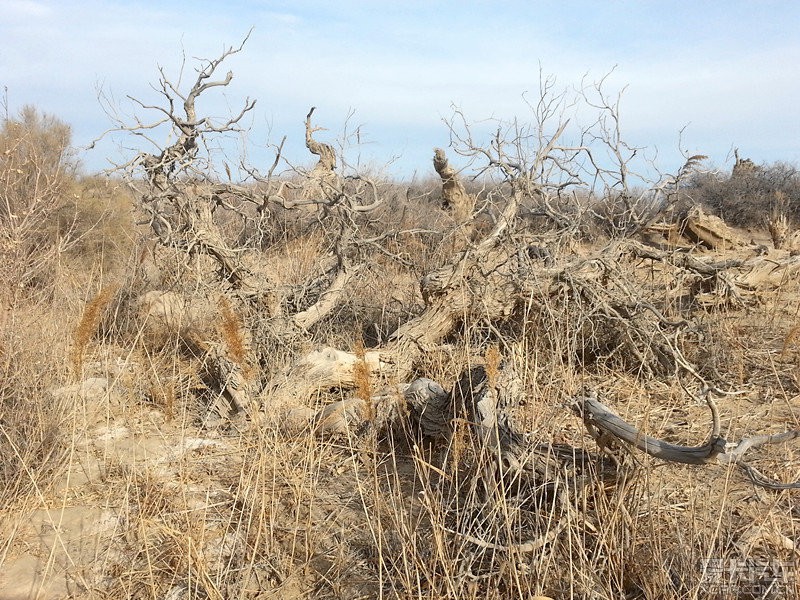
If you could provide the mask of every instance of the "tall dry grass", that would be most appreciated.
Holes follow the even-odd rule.
[[[131,238],[122,232],[130,229],[130,203],[124,194],[87,195],[87,190],[98,189],[98,182],[80,178],[77,155],[71,146],[71,129],[57,118],[41,113],[32,107],[24,107],[16,117],[7,115],[0,126],[0,321],[0,467],[2,474],[0,506],[12,506],[43,495],[58,475],[68,453],[73,408],[63,396],[53,395],[53,390],[69,382],[69,366],[76,377],[81,375],[84,352],[98,324],[98,316],[112,290],[96,295],[106,279],[115,276],[111,263],[118,264]],[[84,313],[86,291],[97,296]],[[104,238],[116,246],[112,249],[102,243],[85,245]]]
[[[112,225],[128,218],[123,194],[94,182],[72,182],[68,189],[90,188],[88,203],[73,202],[64,222],[61,200],[42,201],[44,219],[75,244],[60,249],[24,238],[28,266],[3,269],[0,353],[0,541],[0,572],[20,550],[15,537],[32,510],[70,505],[103,507],[114,513],[114,531],[95,554],[71,553],[83,576],[76,598],[392,598],[399,599],[614,598],[747,598],[744,583],[727,581],[708,560],[729,566],[797,565],[798,505],[792,493],[756,490],[735,470],[668,465],[610,446],[603,454],[563,403],[585,387],[601,391],[625,418],[645,426],[649,434],[686,443],[701,440],[708,429],[705,407],[693,405],[676,380],[645,379],[630,356],[619,357],[619,343],[561,298],[526,303],[508,323],[463,322],[457,333],[422,358],[418,371],[450,388],[463,371],[482,364],[492,380],[508,362],[521,377],[525,401],[514,413],[534,448],[540,443],[585,465],[585,479],[554,471],[524,494],[496,474],[497,462],[461,417],[447,443],[422,439],[401,426],[379,435],[368,428],[330,437],[267,426],[203,430],[204,361],[189,337],[176,330],[156,343],[144,336],[135,298],[150,286],[192,288],[178,257],[158,257],[167,266],[157,284],[147,274],[125,229]],[[728,307],[699,317],[697,341],[685,350],[705,370],[747,391],[720,404],[729,438],[797,424],[797,284],[788,281],[780,302],[764,303],[757,314]],[[261,314],[240,315],[224,301],[208,319],[202,332],[224,343],[231,359],[245,365],[251,343],[271,360],[258,366],[264,376],[277,372],[306,350],[321,344],[351,349],[359,356],[423,307],[416,281],[446,259],[447,236],[397,237],[391,249],[402,261],[374,260],[334,316],[289,343],[264,331],[262,339],[247,340],[245,320],[269,319]],[[324,234],[287,220],[260,253],[285,302],[308,303],[315,292],[299,287],[328,252]],[[71,381],[70,375],[106,377],[112,389],[92,411],[80,397],[53,395],[50,390]],[[395,201],[409,203],[399,213],[405,228],[426,228],[440,209],[428,205],[425,191]],[[757,457],[773,477],[800,478],[797,455],[785,449]],[[653,297],[679,314],[683,306],[669,295],[668,275],[650,273],[644,278]],[[367,369],[357,368],[355,395],[369,399],[379,386]],[[799,597],[795,578],[790,584],[748,597]],[[322,401],[342,398],[339,390],[322,390]],[[23,232],[5,220],[5,235]],[[36,227],[24,235],[45,235]]]

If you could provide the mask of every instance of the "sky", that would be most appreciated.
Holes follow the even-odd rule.
[[[555,78],[557,89],[572,90],[608,75],[603,87],[613,99],[620,93],[621,134],[629,144],[648,148],[646,154],[661,171],[674,172],[684,163],[682,153],[708,155],[712,166],[730,169],[734,147],[757,163],[800,162],[800,1],[526,1],[299,1],[239,0],[220,1],[0,0],[0,82],[11,115],[29,103],[71,125],[85,171],[94,173],[128,157],[141,141],[129,135],[110,134],[87,150],[93,140],[115,125],[109,111],[129,120],[137,113],[127,96],[155,102],[159,67],[176,82],[185,56],[184,83],[189,81],[196,58],[216,58],[226,46],[237,46],[253,28],[242,52],[225,61],[220,72],[234,71],[230,86],[211,90],[197,102],[201,113],[219,117],[237,111],[247,97],[258,100],[247,119],[247,159],[264,170],[272,161],[271,147],[286,135],[285,158],[292,164],[314,164],[304,147],[304,119],[311,105],[317,107],[313,122],[327,129],[316,134],[322,141],[344,144],[347,163],[405,179],[431,176],[433,147],[447,147],[451,140],[446,122],[457,106],[479,137],[490,129],[486,119],[532,121],[530,99],[538,97],[540,74]],[[592,112],[580,111],[573,118],[591,123]]]

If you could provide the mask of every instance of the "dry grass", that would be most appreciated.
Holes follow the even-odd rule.
[[[218,327],[222,338],[226,345],[230,355],[237,363],[241,364],[245,362],[247,354],[245,337],[242,324],[239,318],[234,311],[227,299],[221,298],[219,302],[220,315],[221,317]]]
[[[191,406],[176,406],[177,420],[158,419],[167,413],[126,397],[123,403],[108,399],[108,418],[79,420],[73,428],[85,433],[64,441],[68,468],[77,472],[96,463],[101,472],[85,483],[25,499],[30,511],[64,506],[114,506],[114,531],[100,532],[107,545],[94,587],[81,591],[81,597],[147,598],[183,594],[187,597],[368,598],[501,598],[534,596],[604,598],[706,598],[710,587],[697,566],[703,558],[738,560],[760,556],[792,562],[792,552],[782,548],[783,539],[796,540],[795,505],[791,493],[754,493],[735,472],[642,464],[625,481],[610,485],[599,480],[580,490],[564,490],[560,501],[523,506],[498,488],[484,489],[467,475],[481,471],[482,456],[464,427],[448,449],[411,443],[398,434],[377,443],[361,438],[319,439],[309,433],[289,436],[273,429],[253,430],[237,437],[212,436],[192,425]],[[537,352],[515,355],[532,399],[525,418],[538,439],[583,444],[581,426],[556,408],[562,387],[551,355]],[[653,419],[653,407],[638,406],[632,382],[622,377],[617,385],[631,415],[648,409],[655,434],[670,435],[662,429],[686,409],[677,404],[668,418]],[[773,422],[786,412],[778,398],[767,409]],[[702,410],[690,419],[693,436],[702,436]],[[121,425],[131,430],[117,439],[104,437]],[[99,458],[81,455],[84,444],[101,451]],[[15,513],[4,515],[4,528],[13,533]],[[498,350],[487,351],[486,365],[498,364]],[[758,424],[746,418],[735,426],[756,429]],[[4,560],[11,562],[19,548],[7,547]],[[71,547],[72,559],[91,561]],[[27,456],[27,465],[39,465],[39,457]],[[116,367],[111,363],[105,366],[112,378]],[[72,428],[61,422],[60,435]],[[131,443],[142,449],[135,456]]]
[[[594,475],[580,485],[556,472],[534,493],[518,496],[501,479],[487,476],[495,462],[463,419],[455,419],[451,442],[437,445],[400,429],[379,435],[359,431],[328,438],[306,431],[288,433],[273,426],[202,428],[203,364],[177,332],[156,347],[148,344],[131,313],[144,277],[125,267],[140,257],[103,262],[105,251],[90,245],[80,261],[96,278],[71,275],[68,263],[51,294],[4,292],[0,325],[0,598],[26,576],[41,598],[274,598],[497,599],[545,596],[558,599],[799,597],[796,580],[800,512],[795,493],[757,490],[734,469],[663,465],[642,455],[608,448],[622,466],[616,479]],[[673,378],[647,378],[603,336],[603,329],[573,328],[573,306],[554,298],[528,305],[509,323],[464,322],[456,335],[423,357],[418,371],[449,387],[463,370],[482,363],[492,381],[509,362],[522,380],[525,402],[514,415],[534,443],[597,452],[580,421],[564,408],[564,401],[584,387],[600,390],[626,419],[644,425],[649,434],[686,443],[700,443],[709,428],[705,407],[693,404]],[[702,369],[746,393],[719,402],[726,436],[733,440],[752,433],[798,427],[800,392],[797,376],[797,281],[790,282],[756,308],[723,308],[698,315],[698,336],[685,350]],[[246,365],[252,343],[273,361],[258,368],[271,375],[314,344],[353,349],[357,356],[355,396],[370,399],[378,386],[364,364],[366,323],[374,323],[383,336],[420,309],[418,275],[441,263],[443,250],[435,243],[409,237],[392,248],[409,263],[382,265],[367,271],[334,317],[291,344],[273,339],[247,340],[245,321],[261,315],[240,315],[224,300],[207,327],[235,361]],[[308,302],[299,287],[328,251],[322,234],[286,230],[291,234],[259,255],[284,296]],[[800,479],[800,454],[793,446],[761,452],[757,464],[770,476],[787,481]],[[681,310],[669,273],[635,273],[659,304]],[[793,573],[790,582],[770,597],[756,571],[782,566]],[[108,382],[100,391],[68,386],[68,366],[85,381],[92,375]],[[105,329],[115,334],[96,336],[105,315]],[[132,249],[122,236],[114,247]],[[124,281],[119,292],[108,281]]]
[[[103,313],[112,301],[120,286],[113,284],[101,289],[99,293],[87,303],[82,315],[73,335],[73,346],[71,356],[71,362],[74,375],[78,380],[82,377],[84,359],[87,347],[97,331],[103,317]]]

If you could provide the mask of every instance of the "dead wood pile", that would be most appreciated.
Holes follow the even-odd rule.
[[[274,163],[266,174],[242,163],[240,171],[249,184],[236,183],[226,162],[227,184],[207,169],[212,159],[200,155],[205,137],[234,130],[255,104],[247,99],[241,113],[220,124],[196,115],[195,100],[211,88],[228,86],[233,76],[212,80],[218,65],[242,47],[229,49],[216,60],[203,62],[193,86],[183,95],[165,76],[160,83],[168,108],[158,108],[159,118],[166,114],[174,134],[163,148],[141,152],[121,168],[139,193],[140,208],[161,248],[183,258],[185,293],[217,300],[217,333],[199,327],[190,302],[171,291],[150,290],[141,300],[146,319],[159,319],[203,357],[216,379],[216,410],[224,416],[243,415],[259,426],[311,427],[326,432],[386,431],[410,414],[412,427],[422,436],[447,438],[460,418],[469,423],[479,452],[495,458],[484,478],[511,477],[513,487],[551,488],[555,482],[585,477],[586,453],[527,438],[513,426],[506,409],[517,401],[521,388],[509,364],[468,370],[453,386],[417,378],[422,359],[468,322],[515,329],[541,316],[562,340],[567,363],[577,369],[593,362],[605,362],[642,378],[684,377],[699,386],[714,413],[713,395],[724,387],[686,357],[703,341],[690,311],[757,302],[762,291],[797,276],[798,258],[782,252],[761,256],[722,221],[697,208],[690,210],[680,232],[690,243],[657,249],[625,238],[571,253],[568,240],[579,233],[579,205],[568,201],[571,189],[590,194],[597,181],[606,182],[608,195],[624,199],[624,223],[609,230],[638,231],[655,222],[653,207],[672,206],[685,176],[705,157],[690,157],[680,171],[636,195],[630,185],[628,163],[636,153],[606,130],[584,130],[585,138],[602,139],[620,161],[616,171],[598,166],[588,147],[562,144],[568,121],[559,120],[563,112],[544,110],[532,133],[501,126],[491,143],[480,145],[451,123],[452,142],[463,157],[482,161],[498,181],[492,195],[494,227],[463,242],[449,260],[420,279],[423,310],[399,325],[380,346],[356,353],[328,347],[309,352],[284,368],[277,368],[271,350],[301,336],[332,313],[346,295],[372,252],[403,261],[385,245],[402,233],[394,229],[375,234],[373,213],[383,203],[375,180],[339,172],[334,146],[315,140],[310,109],[305,122],[305,147],[320,160],[298,183],[273,176],[284,146],[278,146]],[[314,276],[299,287],[314,291],[306,303],[290,302],[266,269],[256,275],[260,249],[257,243],[273,225],[272,211],[309,209],[327,249]],[[704,445],[682,449],[648,438],[621,420],[590,393],[573,399],[589,430],[614,437],[664,459],[703,464],[716,458],[739,463],[745,448],[762,442],[750,439],[731,449],[715,428]],[[442,150],[435,150],[433,166],[442,181],[442,197],[458,225],[467,227],[476,205]],[[549,223],[549,232],[534,231],[519,217],[523,209]],[[225,231],[226,221],[255,233],[243,244]],[[647,285],[640,274],[660,272],[670,286]],[[366,377],[370,381],[371,395],[353,393]],[[140,134],[149,127],[140,122],[123,129]],[[746,468],[754,483],[767,480]],[[795,431],[766,441],[787,441]],[[614,104],[599,104],[602,111],[614,111]],[[697,253],[698,245],[713,253]],[[723,249],[736,255],[717,256]]]

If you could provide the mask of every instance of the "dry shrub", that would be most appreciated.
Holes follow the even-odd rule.
[[[3,186],[3,201],[0,205],[0,214],[5,224],[14,229],[44,212],[58,208],[63,198],[71,189],[77,168],[75,153],[71,146],[71,128],[53,116],[41,113],[32,106],[25,106],[15,118],[5,118],[0,129],[0,156]]]
[[[65,198],[54,215],[48,221],[48,232],[52,240],[59,240],[64,252],[64,258],[73,272],[90,272],[97,267],[104,275],[120,273],[127,265],[127,260],[134,247],[135,229],[133,218],[133,204],[131,196],[120,183],[111,179],[98,177],[83,177],[74,184],[74,192]]]
[[[591,224],[607,236],[624,238],[639,230],[642,224],[655,219],[664,208],[656,202],[658,201],[646,197],[641,190],[634,189],[629,192],[614,194],[599,199],[592,207],[594,219],[582,218],[587,225]]]
[[[53,117],[41,114],[31,106],[22,109],[18,117],[5,119],[0,128],[0,261],[4,284],[20,291],[31,287],[48,294],[60,248],[50,236],[48,224],[72,191],[77,163],[70,145],[71,128]]]
[[[800,173],[795,166],[781,162],[766,165],[732,176],[722,173],[709,173],[696,176],[686,191],[695,202],[703,204],[731,225],[742,227],[762,227],[771,219],[777,207],[792,223],[800,222]]]
[[[69,338],[67,312],[70,304],[54,283],[61,246],[50,235],[49,224],[67,196],[72,192],[77,161],[70,145],[70,128],[61,121],[25,106],[15,118],[6,117],[0,126],[0,310],[3,316],[0,331],[0,476],[3,481],[0,504],[41,494],[49,485],[63,460],[68,429],[64,423],[71,413],[48,389],[64,380],[65,341]]]
[[[87,306],[76,330],[73,316],[83,309],[78,304],[86,289],[103,287],[103,278],[118,265],[131,230],[129,205],[124,195],[111,191],[107,195],[98,180],[78,180],[78,159],[71,145],[71,129],[58,119],[26,106],[15,116],[5,118],[0,125],[0,315],[0,406],[1,504],[29,501],[44,494],[56,478],[69,450],[76,408],[65,397],[51,393],[68,379],[67,367],[80,377],[86,348],[97,329],[104,308],[114,295],[114,288],[106,286]]]
[[[78,158],[71,144],[71,131],[68,125],[29,106],[22,109],[16,118],[6,118],[0,129],[0,275],[8,288],[48,295],[54,293],[61,272],[66,286],[86,285],[97,272],[103,276],[121,267],[132,245],[133,226],[130,197],[111,181],[98,178],[78,178]]]

